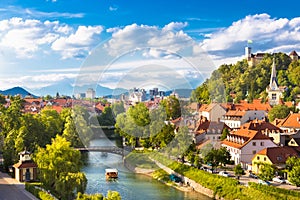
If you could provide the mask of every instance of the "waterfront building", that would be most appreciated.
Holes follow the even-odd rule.
[[[33,181],[37,180],[37,166],[31,158],[30,153],[31,152],[25,151],[19,153],[20,158],[18,163],[14,164],[13,166],[15,169],[15,177],[18,181],[22,182],[27,181]]]

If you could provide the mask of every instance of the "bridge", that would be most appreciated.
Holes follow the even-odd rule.
[[[125,149],[114,146],[90,146],[92,147],[88,147],[76,148],[75,149],[80,151],[83,152],[88,152],[86,151],[95,152],[104,152],[116,154],[124,156],[125,154],[124,150],[125,151],[126,151]]]

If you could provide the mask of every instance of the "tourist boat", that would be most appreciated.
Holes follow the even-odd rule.
[[[111,179],[118,178],[118,170],[114,168],[107,168],[109,169],[105,169],[105,173],[106,179]]]

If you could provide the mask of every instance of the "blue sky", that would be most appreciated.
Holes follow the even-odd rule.
[[[171,88],[180,85],[179,83],[186,82],[192,87],[200,83],[215,69],[221,64],[235,62],[243,58],[244,48],[249,39],[253,41],[252,48],[254,52],[276,52],[280,51],[288,53],[293,50],[300,51],[300,20],[299,11],[300,3],[293,1],[286,3],[282,1],[252,0],[213,1],[187,0],[183,1],[109,0],[7,0],[0,3],[0,91],[14,86],[22,86],[33,90],[60,82],[76,82],[81,85],[98,83],[108,87],[152,87],[161,80],[165,80],[156,85],[162,88]],[[145,67],[153,65],[156,70],[147,71]],[[170,74],[174,77],[180,77],[185,80],[170,78]]]

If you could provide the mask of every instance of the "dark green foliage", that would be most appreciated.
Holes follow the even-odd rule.
[[[288,179],[290,182],[298,187],[300,186],[300,158],[294,157],[289,157],[286,162],[286,166],[288,173]]]
[[[111,107],[105,107],[103,112],[98,118],[98,119],[100,126],[113,126],[115,123],[115,116]]]
[[[269,110],[268,117],[271,122],[275,120],[276,118],[281,119],[285,119],[283,118],[287,117],[290,112],[290,109],[285,105],[278,105],[274,106],[270,111]]]
[[[274,56],[277,73],[277,77],[279,85],[288,87],[286,92],[284,94],[284,100],[295,100],[297,94],[300,94],[300,90],[297,88],[300,84],[300,61],[291,62],[290,57],[283,53],[276,53],[275,55],[267,54],[264,57],[261,62],[253,66],[249,66],[246,60],[239,61],[235,64],[226,65],[226,64],[219,66],[219,68],[212,73],[211,77],[193,91],[191,97],[191,101],[202,103],[208,103],[212,101],[222,102],[225,100],[231,102],[237,102],[240,100],[246,99],[251,102],[254,99],[259,98],[266,99],[265,91],[269,83],[270,79],[272,62]],[[236,95],[233,100],[231,94]]]
[[[51,195],[46,192],[36,188],[35,187],[34,185],[26,182],[25,185],[25,189],[31,193],[36,197],[39,199],[44,200],[54,200],[54,199]]]
[[[211,165],[212,169],[214,169],[220,165],[225,165],[230,163],[230,158],[231,158],[230,154],[225,147],[223,147],[219,149],[214,149],[214,148],[210,150],[204,158],[204,162]]]
[[[241,165],[242,164],[239,164],[235,166],[233,170],[234,170],[235,176],[239,177],[240,176],[244,174],[244,171]]]
[[[274,166],[273,166],[270,164],[264,163],[260,163],[261,167],[260,165],[260,171],[259,175],[260,179],[265,180],[263,181],[268,181],[272,180],[272,179],[275,175],[276,170],[275,170]]]
[[[161,104],[165,109],[168,119],[175,119],[181,116],[181,106],[179,100],[174,96],[169,96],[168,98],[161,101]]]

